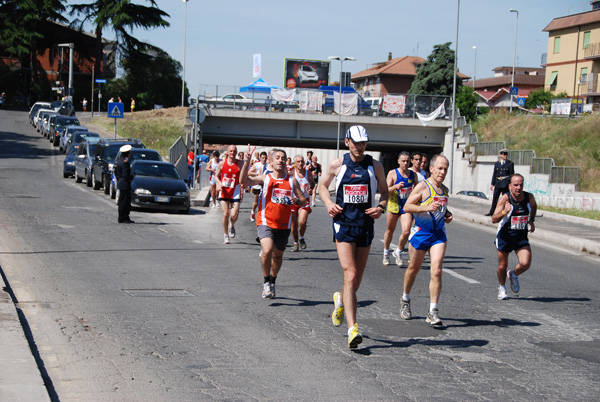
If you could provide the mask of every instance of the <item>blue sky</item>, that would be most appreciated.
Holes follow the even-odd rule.
[[[353,56],[357,61],[344,63],[344,70],[356,73],[377,62],[386,60],[390,51],[394,58],[413,54],[426,59],[435,44],[455,42],[457,22],[457,0],[380,0],[376,1],[340,0],[254,0],[224,0],[218,1],[190,0],[187,4],[187,29],[186,80],[192,96],[197,96],[200,84],[242,86],[252,82],[252,55],[259,52],[262,56],[262,78],[276,85],[283,85],[283,66],[285,58],[325,60],[330,56]],[[473,76],[475,57],[473,46],[477,46],[476,77],[483,78],[493,76],[492,69],[499,66],[512,66],[515,36],[516,14],[508,11],[512,8],[519,10],[517,50],[517,66],[539,67],[542,53],[547,51],[548,34],[541,31],[553,18],[591,10],[589,0],[461,0],[460,7],[458,65],[461,72]],[[170,15],[170,28],[149,31],[139,30],[134,32],[135,36],[167,51],[173,58],[183,62],[183,50],[185,3],[181,0],[156,0],[159,7]],[[331,78],[337,81],[340,66],[338,61],[332,63]],[[114,37],[113,33],[105,32],[106,37]],[[144,0],[133,0],[142,5]]]

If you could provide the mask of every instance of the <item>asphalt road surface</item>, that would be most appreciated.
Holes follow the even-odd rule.
[[[348,350],[345,324],[339,328],[331,326],[332,294],[341,288],[342,274],[331,238],[331,222],[320,202],[309,218],[308,249],[293,254],[288,248],[277,284],[277,299],[261,299],[261,281],[255,225],[249,221],[250,195],[243,202],[236,236],[229,245],[222,244],[221,211],[194,207],[189,215],[133,211],[134,225],[117,224],[116,204],[107,195],[62,177],[63,155],[27,123],[27,113],[0,111],[0,265],[25,315],[40,358],[52,399],[59,401],[372,400],[419,401],[425,400],[596,401],[600,387],[600,259],[538,243],[532,245],[534,258],[531,269],[521,277],[521,295],[505,301],[497,301],[496,260],[493,229],[453,221],[448,228],[449,245],[445,259],[440,314],[446,327],[436,330],[424,322],[428,306],[428,264],[418,276],[412,295],[413,321],[403,321],[398,316],[404,269],[380,264],[385,220],[379,220],[369,262],[359,293],[358,323],[365,338],[358,351]]]

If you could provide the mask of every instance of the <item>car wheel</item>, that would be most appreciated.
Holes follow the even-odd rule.
[[[190,209],[189,207],[186,209],[180,210],[179,213],[181,214],[185,214],[187,215],[189,213]]]
[[[91,181],[93,188],[93,190],[98,190],[100,189],[100,185],[96,179],[95,173],[92,172],[91,176],[92,180]]]
[[[112,181],[110,184],[110,197],[111,199],[115,199],[116,197],[116,190],[112,184]]]
[[[105,176],[107,175],[103,175],[104,178],[102,182],[103,190],[105,195],[108,195],[110,192],[110,179]]]
[[[63,172],[63,178],[68,178],[69,176],[70,175],[66,172]]]
[[[82,178],[80,177],[79,176],[76,170],[75,172],[75,179],[76,183],[80,183],[82,182]]]
[[[56,136],[54,137],[52,142],[53,146],[58,146],[59,144],[58,140],[57,142],[57,138]]]
[[[92,181],[91,172],[87,172],[86,175],[86,186],[88,187],[92,187]]]
[[[118,189],[116,190],[115,201],[118,206],[119,194],[120,196],[120,190]]]

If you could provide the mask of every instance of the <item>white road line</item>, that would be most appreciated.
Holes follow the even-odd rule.
[[[464,281],[471,284],[480,284],[480,282],[476,280],[470,278],[457,273],[447,268],[442,268],[442,271],[456,278]]]

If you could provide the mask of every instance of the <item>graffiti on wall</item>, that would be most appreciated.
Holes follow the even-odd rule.
[[[544,175],[532,175],[524,182],[524,190],[532,194],[537,197],[544,196],[550,196],[552,192],[552,184],[548,182],[550,176]]]

